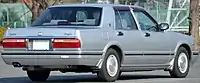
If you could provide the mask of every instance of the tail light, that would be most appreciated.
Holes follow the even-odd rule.
[[[15,38],[5,38],[2,43],[4,49],[5,48],[26,48],[26,43],[25,39]]]
[[[80,40],[75,38],[70,38],[66,39],[54,39],[53,42],[53,48],[80,48],[81,46]]]

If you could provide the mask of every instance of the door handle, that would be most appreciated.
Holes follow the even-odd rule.
[[[147,37],[151,36],[150,35],[150,33],[145,32],[144,36]]]
[[[117,32],[118,37],[119,36],[123,36],[125,34],[121,32]]]

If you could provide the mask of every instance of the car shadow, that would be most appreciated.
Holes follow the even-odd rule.
[[[96,77],[98,76],[94,75],[73,75],[71,76],[50,76],[48,80],[45,82],[39,82],[42,83],[67,83],[65,82],[70,83],[85,82],[104,82],[100,79]],[[149,79],[164,78],[162,79],[167,78],[171,78],[170,76],[166,75],[122,75],[122,77],[121,75],[117,81],[130,80],[148,79]],[[0,83],[36,83],[31,81],[30,82],[29,78],[25,77],[11,77],[7,78],[0,78]]]

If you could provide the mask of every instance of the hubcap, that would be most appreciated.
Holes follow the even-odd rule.
[[[118,68],[118,62],[116,57],[114,56],[116,55],[111,54],[113,55],[111,55],[108,57],[106,66],[107,68],[106,67],[108,74],[112,77],[113,77],[117,74]]]
[[[183,53],[180,53],[178,60],[178,66],[181,73],[185,73],[187,71],[188,65],[188,59],[186,54],[182,52]]]

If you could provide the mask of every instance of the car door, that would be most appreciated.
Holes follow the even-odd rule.
[[[137,21],[136,21],[141,32],[142,37],[142,41],[138,44],[140,47],[144,55],[143,62],[143,64],[164,64],[168,62],[171,53],[170,48],[170,36],[166,34],[158,28],[158,23],[145,11],[141,9],[136,9],[132,10]]]
[[[135,21],[133,17],[129,7],[116,7],[114,8],[115,16],[115,26],[114,35],[110,36],[111,40],[118,41],[120,44],[121,48],[123,51],[125,55],[123,64],[121,65],[124,66],[129,66],[135,64],[140,64],[143,62],[141,61],[143,56],[139,49],[141,48],[137,46],[139,45],[137,44],[141,41],[140,37],[136,35],[140,35],[140,31],[138,29]],[[139,48],[136,48],[137,47]]]

